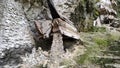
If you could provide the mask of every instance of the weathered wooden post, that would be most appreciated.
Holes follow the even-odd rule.
[[[59,63],[63,60],[62,59],[64,52],[63,42],[62,37],[63,39],[62,35],[67,35],[65,36],[71,37],[75,39],[80,39],[79,33],[77,31],[77,29],[76,29],[71,21],[65,18],[60,16],[56,10],[52,1],[53,0],[47,0],[48,5],[53,19],[51,25],[48,26],[48,27],[52,27],[47,29],[49,30],[45,30],[43,29],[47,27],[47,26],[44,26],[41,24],[41,25],[37,22],[35,22],[35,24],[38,30],[40,35],[41,35],[41,37],[45,38],[45,35],[44,34],[51,35],[53,36],[52,47],[51,45],[50,56],[50,65],[49,63],[48,68],[57,68],[59,67]],[[45,32],[47,33],[44,33]]]

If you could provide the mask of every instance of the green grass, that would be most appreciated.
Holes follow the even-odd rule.
[[[99,47],[100,48],[102,49],[108,46],[109,46],[111,39],[110,40],[107,38],[95,38],[94,41]]]
[[[92,63],[90,62],[96,61],[99,62],[95,57],[94,59],[95,56],[101,54],[101,50],[105,50],[109,45],[110,47],[110,44],[116,40],[119,40],[120,36],[119,35],[109,34],[103,34],[103,36],[100,36],[99,34],[94,36],[93,36],[91,41],[89,40],[90,41],[86,43],[88,44],[83,44],[86,45],[86,52],[82,55],[81,55],[76,58],[76,62],[79,64]],[[101,64],[103,62],[101,61],[100,61]],[[91,44],[92,41],[93,44]]]
[[[91,29],[92,32],[106,32],[106,28],[104,27],[94,27],[94,25]]]

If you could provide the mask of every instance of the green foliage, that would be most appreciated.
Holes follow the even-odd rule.
[[[104,27],[100,27],[90,26],[90,25],[86,27],[88,28],[84,28],[84,32],[106,32],[106,28]],[[88,23],[91,24],[93,23]]]
[[[90,31],[93,26],[93,22],[99,15],[99,13],[96,6],[94,5],[99,1],[97,0],[80,0],[79,5],[75,8],[74,13],[71,14],[71,19],[74,23],[75,21],[75,25],[79,31],[86,32]]]
[[[92,28],[88,31],[91,32],[106,32],[106,28],[104,27],[93,27],[95,26],[91,27]]]
[[[111,41],[106,38],[96,38],[95,37],[94,42],[98,44],[101,48],[106,46],[109,45],[109,41]]]
[[[86,60],[89,60],[90,55],[93,50],[91,47],[86,49],[88,50],[85,52],[86,53],[80,56],[78,56],[76,60],[78,64],[84,64]]]
[[[97,63],[95,64],[101,65],[102,68],[106,68],[105,65],[105,63],[113,63],[113,60],[109,59],[105,58],[107,59],[102,58],[104,59],[101,59],[94,57],[94,60],[92,60],[92,63]]]
[[[113,68],[113,66],[107,66],[104,64],[113,64],[117,63],[116,60],[115,60],[111,58],[105,58],[93,57],[92,61],[91,59],[92,63],[94,63],[101,66],[101,68]],[[120,56],[119,53],[120,55],[120,49],[119,42],[115,42],[114,40],[110,42],[112,43],[108,46],[110,47],[105,47],[110,50],[103,52],[104,55],[107,55],[111,54],[112,56]],[[114,52],[114,51],[118,51],[119,52]],[[110,51],[112,52],[109,52]],[[115,57],[113,57],[113,58],[114,58]],[[119,61],[119,60],[118,59],[118,61]]]
[[[116,7],[117,13],[117,15],[120,19],[120,8],[119,10],[120,6],[120,0],[117,0],[117,9]]]
[[[99,59],[94,56],[98,56],[97,55],[102,53],[101,50],[104,50],[111,45],[111,42],[112,44],[115,40],[119,40],[119,38],[120,36],[116,36],[115,34],[115,36],[110,34],[106,34],[102,36],[99,36],[99,33],[98,36],[94,36],[91,41],[87,42],[88,43],[84,45],[86,45],[86,52],[82,55],[81,55],[76,58],[76,62],[79,64],[84,64],[94,62],[92,63],[97,63],[97,62],[101,64],[105,63],[106,62],[111,62],[111,60],[104,59],[100,61]]]

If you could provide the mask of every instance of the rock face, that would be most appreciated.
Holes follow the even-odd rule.
[[[40,0],[38,1],[38,0],[2,0],[0,1],[0,7],[2,8],[0,9],[0,21],[1,23],[0,23],[0,65],[1,67],[6,67],[7,68],[7,66],[11,66],[11,68],[12,68],[13,65],[15,67],[15,66],[19,66],[20,64],[22,64],[22,66],[24,67],[25,64],[27,66],[33,67],[34,65],[36,65],[36,64],[40,64],[45,61],[41,61],[41,59],[43,59],[43,57],[45,57],[44,60],[47,60],[47,57],[46,58],[44,54],[42,54],[44,52],[40,51],[40,52],[38,52],[38,55],[35,49],[34,50],[32,48],[34,44],[34,41],[32,37],[33,36],[36,35],[37,32],[36,32],[35,26],[34,26],[34,20],[40,20],[43,23],[49,20],[52,20],[49,10],[48,10],[48,7],[46,3],[46,0],[43,1],[43,0]],[[77,22],[79,22],[78,18],[80,17],[81,12],[84,10],[83,8],[81,12],[75,12],[75,14],[74,15],[71,14],[74,12],[74,10],[76,10],[79,9],[80,4],[83,2],[81,1],[81,3],[79,3],[80,2],[80,0],[53,0],[54,3],[59,13],[62,15],[64,15],[65,17],[67,17],[67,18],[73,18],[71,16],[75,17],[76,18],[76,17],[79,17],[77,18],[78,21]],[[32,32],[32,35],[31,36],[30,29],[31,29]],[[35,40],[35,42],[37,42],[37,43],[41,41],[39,41],[38,40],[37,41]],[[43,44],[39,44],[40,46],[43,46]],[[28,54],[26,55],[26,53],[31,53],[31,54]],[[74,15],[78,15],[76,17]],[[39,59],[35,59],[35,58],[39,58]],[[30,29],[29,29],[29,26],[30,26]],[[35,64],[32,63],[34,62]],[[38,45],[36,44],[36,46]],[[40,59],[39,57],[41,57]],[[73,21],[76,22],[76,21]],[[78,24],[75,24],[78,25]],[[28,60],[31,59],[31,60]],[[42,57],[41,56],[42,55]]]
[[[38,34],[35,28],[34,23],[35,20],[39,20],[42,23],[47,22],[51,22],[52,18],[50,14],[50,12],[47,5],[46,0],[0,0],[0,68],[19,68],[17,67],[26,68],[35,68],[36,64],[37,65],[40,67],[45,67],[46,64],[49,60],[49,56],[48,58],[50,46],[51,42],[47,43],[48,41],[52,41],[52,39],[43,41],[44,40],[33,39],[34,36],[38,37]],[[93,25],[93,20],[95,20],[94,15],[97,19],[98,16],[95,7],[93,7],[97,0],[53,0],[55,6],[60,14],[63,16],[63,15],[68,18],[72,20],[77,28],[81,31],[85,31],[87,29],[91,29],[91,28]],[[33,49],[33,45],[35,45],[35,47],[41,47],[41,48],[37,50],[34,47]],[[48,52],[42,50],[46,50],[46,48]],[[68,45],[70,46],[70,42]],[[70,55],[65,56],[68,57],[68,56]],[[42,64],[41,66],[39,65]],[[95,13],[97,14],[94,14]],[[72,41],[71,43],[72,44]]]
[[[62,61],[63,56],[64,52],[63,41],[62,42],[62,37],[61,33],[54,33],[53,36],[53,42],[51,48],[50,61],[51,59],[50,64],[52,64],[47,67],[51,68],[55,68],[53,67],[58,68],[59,68],[59,65]]]
[[[98,17],[94,22],[94,26],[98,26],[101,27],[103,23],[104,24],[112,24],[110,26],[117,28],[119,27],[119,21],[118,23],[119,19],[117,18],[117,14],[118,14],[116,9],[114,8],[117,8],[118,4],[117,6],[117,1],[115,0],[100,0],[97,4],[99,7],[99,11],[100,15]]]
[[[72,12],[74,12],[74,9],[79,5],[77,4],[81,1],[77,0],[53,0],[56,7],[59,13],[60,13],[68,18],[69,18]]]
[[[47,20],[51,20],[51,17],[48,9],[47,8],[46,0],[45,1],[39,0],[41,1],[33,0],[0,0],[0,34],[0,68],[17,68],[22,66],[23,67],[28,66],[32,67],[37,64],[42,63],[41,59],[45,58],[44,61],[48,59],[46,58],[42,51],[36,52],[36,50],[31,48],[33,48],[33,45],[35,45],[34,40],[32,36],[33,33],[34,35],[36,30],[35,30],[33,22],[34,20],[38,19],[44,22]],[[67,9],[70,5],[75,4],[76,4],[77,1],[67,0],[61,0],[60,2],[55,0],[54,1],[56,7],[61,14],[66,14],[64,15],[70,17],[70,12],[72,12],[73,8],[69,9]],[[32,30],[32,34],[31,33],[30,29]],[[65,9],[61,11],[60,11],[61,9]],[[35,58],[39,58],[40,59],[35,59]],[[32,59],[32,61],[29,60]],[[34,64],[31,63],[35,62],[34,63]],[[46,52],[45,54],[47,54]],[[30,53],[32,54],[29,54]]]
[[[0,10],[1,8],[0,12],[1,16],[0,17],[0,68],[4,67],[8,68],[10,65],[11,67],[12,68],[12,66],[16,66],[16,68],[18,64],[22,63],[22,59],[20,57],[23,55],[25,55],[25,53],[30,53],[32,48],[34,44],[34,42],[32,37],[30,33],[30,28],[28,26],[28,22],[26,18],[25,17],[22,7],[22,5],[14,0],[0,0],[0,6],[1,6]]]

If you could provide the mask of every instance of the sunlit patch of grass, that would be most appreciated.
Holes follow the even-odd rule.
[[[94,38],[94,42],[98,45],[100,46],[98,47],[102,49],[109,45],[111,40],[110,40],[107,38]]]

